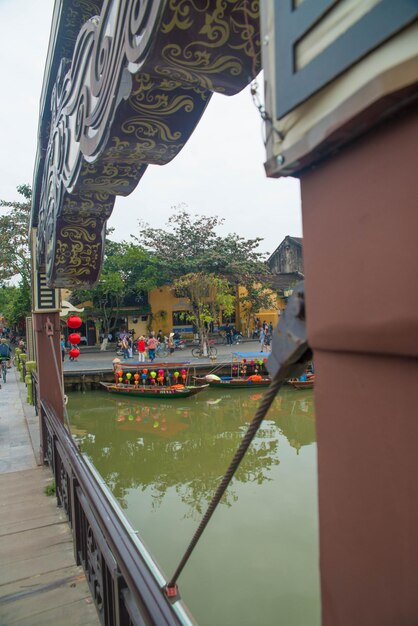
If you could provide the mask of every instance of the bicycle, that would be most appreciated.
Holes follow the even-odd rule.
[[[192,347],[191,353],[193,357],[200,358],[206,356],[210,357],[218,355],[217,354],[217,350],[214,346],[214,341],[212,340],[213,341],[209,341],[209,345],[207,349],[207,354],[205,355],[201,346],[193,348]]]
[[[166,344],[164,343],[159,343],[157,346],[155,353],[155,356],[162,357],[162,358],[166,357],[170,354],[169,349],[168,349]]]
[[[241,333],[236,333],[231,336],[230,341],[228,341],[228,338],[226,334],[222,335],[221,334],[222,341],[222,345],[237,345],[242,342],[243,337]]]

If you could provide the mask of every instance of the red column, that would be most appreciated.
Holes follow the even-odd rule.
[[[417,172],[418,112],[411,112],[381,126],[352,144],[302,177],[302,193],[308,337],[315,354],[316,376],[315,400],[317,409],[320,537],[320,555],[323,626],[410,626],[418,620],[418,455],[415,448],[418,437],[418,259],[417,246],[418,224],[418,177]]]

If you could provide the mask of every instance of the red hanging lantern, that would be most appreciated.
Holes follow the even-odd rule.
[[[80,327],[82,323],[82,321],[80,317],[76,316],[69,316],[67,320],[67,326],[72,329],[75,329]]]
[[[69,356],[74,359],[76,359],[80,354],[80,350],[76,348],[71,348],[69,351]]]
[[[79,344],[81,340],[81,336],[77,333],[71,333],[68,337],[68,341],[73,345],[77,345]]]

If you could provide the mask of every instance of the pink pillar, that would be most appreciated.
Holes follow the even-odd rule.
[[[317,377],[315,393],[318,435],[320,554],[323,626],[411,626],[418,618],[418,456],[416,449],[418,438],[418,258],[417,245],[418,223],[418,177],[417,170],[418,114],[416,110],[386,122],[302,176],[302,191],[308,337],[314,352]]]
[[[60,420],[64,421],[63,401],[60,386],[60,382],[62,379],[62,367],[60,343],[60,320],[58,312],[51,312],[47,313],[33,313],[33,320],[36,344],[37,364],[37,371],[39,383],[38,398],[47,401],[51,406]],[[44,449],[44,441],[41,423],[41,459],[43,459]],[[51,322],[52,328],[50,330],[48,322]],[[52,345],[50,334],[52,331]]]

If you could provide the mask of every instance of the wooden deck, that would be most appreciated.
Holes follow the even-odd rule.
[[[39,449],[39,426],[33,408],[25,404],[26,389],[23,383],[19,383],[17,372],[12,368],[0,391],[1,408],[0,413],[0,626],[45,626],[51,624],[55,626],[99,626],[100,622],[82,569],[75,564],[71,532],[65,516],[57,506],[55,496],[45,496],[44,487],[52,482],[52,475],[49,469],[38,465],[39,455],[33,452]]]
[[[22,626],[69,625],[76,626],[99,625],[99,620],[82,569],[75,565],[71,533],[65,516],[57,506],[55,497],[44,495],[44,487],[51,482],[51,474],[47,468],[39,468],[15,472],[0,475],[0,624],[4,626],[15,625]]]

